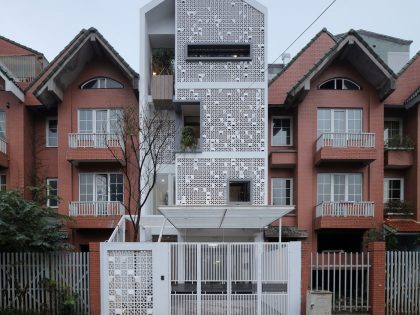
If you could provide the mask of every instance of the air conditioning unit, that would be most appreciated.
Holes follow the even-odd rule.
[[[332,292],[326,291],[307,291],[306,310],[306,315],[331,315],[332,307]]]

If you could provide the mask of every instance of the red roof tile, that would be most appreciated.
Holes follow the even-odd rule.
[[[410,219],[386,219],[384,223],[386,225],[394,229],[398,232],[420,232],[420,222]]]

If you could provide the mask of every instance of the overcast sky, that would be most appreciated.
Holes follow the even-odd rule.
[[[2,12],[0,22],[0,35],[4,36],[44,53],[50,62],[82,28],[88,28],[92,26],[98,29],[131,66],[138,72],[139,56],[139,8],[151,0],[45,0],[0,0]],[[293,57],[315,34],[325,27],[334,34],[344,32],[350,29],[364,29],[414,41],[411,47],[411,57],[420,49],[420,0],[337,0],[335,4],[313,25],[289,51]],[[272,62],[333,0],[260,0],[268,9],[268,17],[269,21],[268,30],[269,38],[268,42],[269,62]]]

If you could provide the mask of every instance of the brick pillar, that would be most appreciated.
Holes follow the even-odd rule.
[[[372,242],[368,244],[368,251],[370,254],[370,263],[371,265],[369,281],[370,288],[369,288],[371,311],[371,315],[383,315],[385,311],[385,271],[386,255],[385,242]]]
[[[311,273],[310,258],[312,247],[311,245],[313,240],[309,238],[301,242],[301,255],[302,253],[301,260],[301,313],[302,315],[306,314],[306,298],[307,292],[310,288],[310,281]]]
[[[89,243],[89,253],[90,255],[89,260],[90,268],[89,272],[90,288],[90,315],[100,315],[100,256],[100,243],[95,242],[93,243]]]

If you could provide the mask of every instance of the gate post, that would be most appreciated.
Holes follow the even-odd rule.
[[[380,315],[384,314],[385,310],[385,268],[386,260],[385,242],[372,242],[368,244],[368,251],[370,254],[370,264],[369,289],[371,312],[372,315]]]
[[[286,248],[288,252],[288,264],[287,268],[288,276],[287,286],[288,294],[288,314],[293,315],[297,315],[301,314],[301,257],[301,242],[295,242],[289,242]]]
[[[90,311],[90,315],[100,315],[101,304],[100,297],[100,243],[89,243],[89,289]]]

